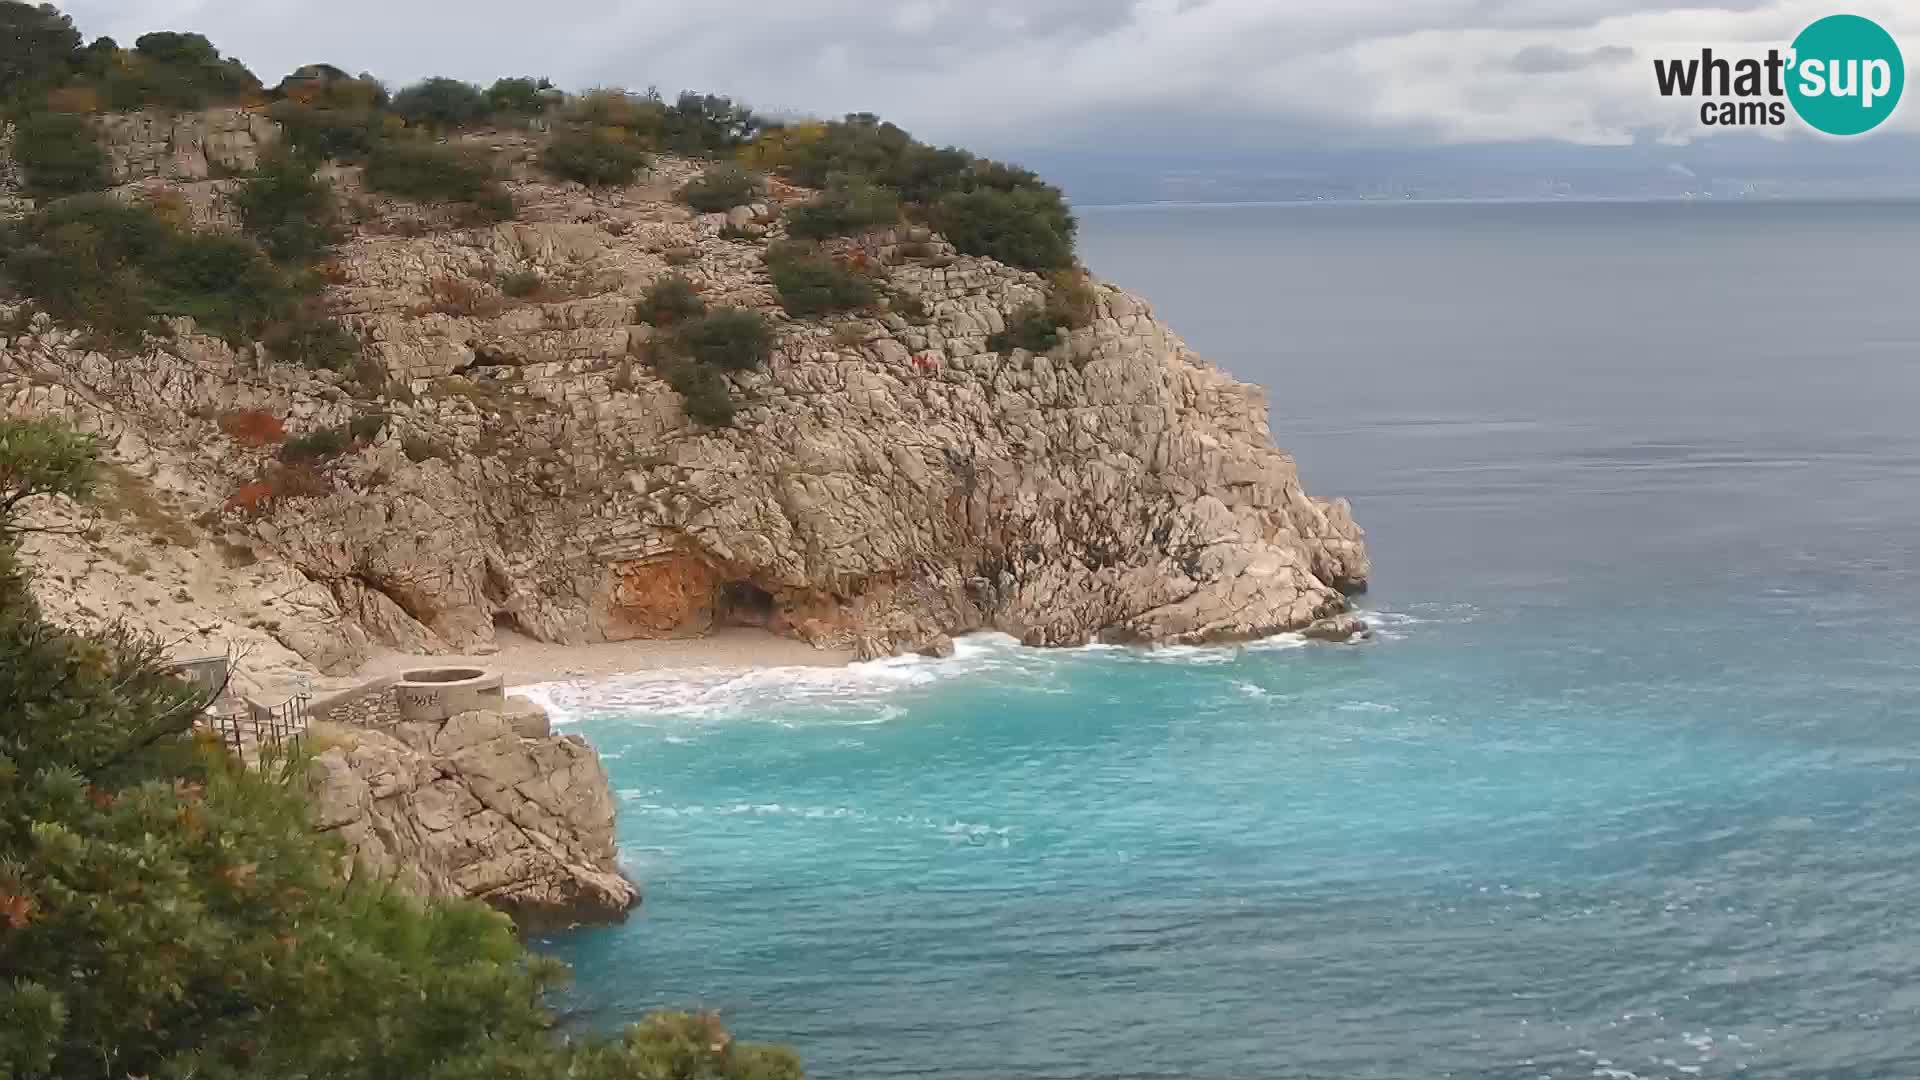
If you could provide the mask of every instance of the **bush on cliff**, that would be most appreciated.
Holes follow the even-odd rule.
[[[856,233],[872,228],[890,226],[898,222],[901,211],[898,196],[892,191],[858,176],[839,179],[813,200],[789,210],[786,215],[787,229],[792,236],[804,239],[822,239]]]
[[[49,625],[36,605],[14,543],[18,512],[35,499],[86,494],[96,453],[90,440],[43,424],[0,419],[0,972],[0,1075],[15,1080],[122,1080],[126,1077],[326,1077],[330,1080],[562,1080],[800,1080],[799,1063],[785,1050],[733,1042],[711,1015],[662,1014],[635,1025],[618,1041],[558,1038],[542,997],[563,969],[523,951],[505,917],[472,902],[419,901],[365,875],[342,876],[338,842],[310,828],[298,767],[247,768],[191,728],[201,701],[185,682],[161,670],[158,646],[120,630],[84,635]]]
[[[63,323],[89,328],[124,346],[137,346],[143,333],[159,329],[158,315],[192,316],[200,327],[238,344],[258,338],[268,326],[295,313],[297,290],[250,241],[238,236],[181,230],[144,208],[125,205],[101,195],[66,200],[31,216],[14,229],[0,253],[0,276]]]
[[[286,263],[320,258],[339,238],[338,210],[331,185],[316,176],[311,164],[294,157],[278,154],[262,162],[255,176],[243,183],[229,198],[239,213],[243,230],[254,237],[272,258]]]
[[[268,114],[282,126],[285,141],[291,151],[313,162],[332,160],[344,162],[363,162],[382,140],[397,132],[401,126],[400,119],[370,104],[351,104],[325,99],[310,101],[290,98],[274,103]]]
[[[993,258],[1012,266],[1036,270],[1054,270],[1072,265],[1076,224],[1057,191],[1025,188],[1007,191],[983,188],[944,196],[932,209],[931,222],[960,252]]]
[[[1056,315],[1040,305],[1028,305],[1007,316],[1005,328],[990,335],[986,341],[987,350],[1005,354],[1017,349],[1024,349],[1036,353],[1044,353],[1056,347],[1061,341],[1060,325]]]
[[[635,181],[642,170],[650,166],[651,158],[632,138],[617,129],[597,128],[591,130],[565,132],[555,135],[541,152],[542,168],[556,177],[598,187],[627,185]]]
[[[490,111],[486,95],[476,86],[459,80],[443,77],[433,77],[404,88],[392,98],[391,109],[409,123],[436,131],[457,129],[483,118]]]
[[[678,193],[680,200],[696,211],[707,213],[723,212],[734,207],[751,203],[763,195],[764,185],[760,177],[742,168],[732,165],[719,165],[708,169],[695,179],[682,187]]]
[[[737,307],[722,307],[682,325],[675,332],[675,341],[694,361],[727,371],[743,371],[764,367],[771,355],[774,334],[760,313]]]
[[[487,107],[491,112],[525,116],[535,116],[544,113],[553,103],[558,94],[549,79],[526,77],[498,78],[485,93]]]
[[[730,425],[736,412],[729,382],[718,369],[686,358],[673,358],[662,364],[661,373],[671,387],[682,395],[686,416],[706,426],[718,427]]]
[[[40,112],[27,116],[17,125],[12,154],[24,171],[26,193],[37,199],[46,199],[105,189],[109,183],[107,158],[92,124],[83,116],[52,112]]]
[[[766,257],[770,275],[783,307],[789,314],[802,318],[869,307],[877,302],[878,295],[870,278],[866,275],[842,265],[822,255],[791,246],[777,246],[769,250]]]
[[[494,179],[492,165],[482,154],[447,145],[412,141],[390,141],[375,145],[364,171],[364,182],[374,190],[422,202],[445,201],[470,203],[487,218],[500,221],[513,216],[512,199]]]
[[[10,0],[0,0],[0,109],[23,106],[36,102],[70,77],[80,58],[82,37],[70,18],[49,5],[39,5]]]
[[[686,277],[674,274],[662,278],[651,284],[636,306],[636,316],[639,321],[658,327],[664,327],[701,316],[706,313],[706,304],[697,287]]]

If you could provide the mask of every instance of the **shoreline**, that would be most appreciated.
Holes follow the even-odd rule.
[[[312,680],[314,692],[324,694],[344,690],[409,669],[453,665],[480,667],[503,676],[509,688],[652,671],[691,669],[755,670],[786,667],[843,667],[854,661],[852,650],[822,650],[801,641],[752,628],[731,627],[700,638],[635,640],[574,645],[545,643],[508,631],[500,631],[493,649],[463,654],[381,653],[369,659],[350,675]]]

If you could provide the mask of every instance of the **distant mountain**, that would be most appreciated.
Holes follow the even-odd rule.
[[[1063,147],[1000,150],[1059,184],[1081,205],[1152,202],[1220,202],[1334,199],[1707,198],[1841,198],[1920,197],[1920,136],[1883,135],[1857,141],[1723,137],[1677,146],[1645,142],[1619,148],[1547,143],[1381,148],[1241,148],[1170,153],[1148,143],[1121,148]]]

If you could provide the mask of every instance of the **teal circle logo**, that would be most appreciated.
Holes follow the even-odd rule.
[[[1890,116],[1898,104],[1904,85],[1904,66],[1901,52],[1891,35],[1873,20],[1849,14],[1825,17],[1807,26],[1794,41],[1788,95],[1796,112],[1809,126],[1831,135],[1857,135],[1873,129]]]

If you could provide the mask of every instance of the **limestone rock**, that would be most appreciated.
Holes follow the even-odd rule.
[[[619,920],[639,901],[637,889],[618,872],[614,851],[614,809],[605,774],[594,751],[577,737],[548,734],[544,713],[522,699],[513,699],[506,714],[471,711],[440,722],[337,729],[340,743],[314,756],[306,779],[315,828],[340,836],[363,872],[374,873],[423,896],[478,898],[510,914],[523,929]]]
[[[1346,642],[1367,640],[1372,637],[1372,629],[1361,617],[1351,614],[1341,614],[1316,621],[1302,631],[1303,636],[1313,640],[1332,642]]]
[[[332,263],[329,299],[403,393],[374,405],[355,404],[336,376],[278,366],[175,321],[173,337],[139,354],[100,355],[80,333],[0,307],[26,330],[0,338],[0,410],[63,417],[108,438],[116,456],[177,490],[184,519],[213,520],[266,568],[313,586],[262,593],[276,647],[337,670],[379,646],[422,652],[484,649],[501,626],[550,643],[688,636],[745,623],[869,657],[915,651],[943,636],[991,628],[1037,645],[1233,640],[1300,628],[1343,611],[1370,571],[1363,537],[1346,502],[1309,497],[1292,458],[1273,445],[1263,393],[1199,358],[1135,295],[1095,282],[1090,320],[1046,356],[986,349],[1010,312],[1045,297],[1045,278],[953,250],[921,225],[835,241],[844,257],[887,267],[889,292],[914,310],[798,321],[779,312],[759,242],[720,239],[729,214],[695,215],[670,197],[702,164],[661,156],[647,185],[603,193],[522,178],[511,183],[519,219],[483,228],[420,218],[418,208],[362,190],[350,166],[328,173],[364,217]],[[730,376],[739,410],[733,427],[708,429],[686,419],[680,398],[644,359],[650,331],[633,323],[634,304],[665,273],[686,274],[710,302],[763,310],[778,333],[770,366]],[[384,413],[379,436],[328,462],[308,490],[257,509],[234,509],[236,495],[271,468],[273,448],[238,444],[218,426],[230,413],[269,413],[294,434],[343,425],[371,407]],[[246,623],[245,597],[182,569],[158,622]],[[114,118],[132,145],[241,123],[209,115],[184,127]],[[499,283],[530,272],[543,284],[534,297],[508,298]],[[772,205],[744,208],[755,227],[779,219]],[[777,184],[774,203],[807,196]]]

